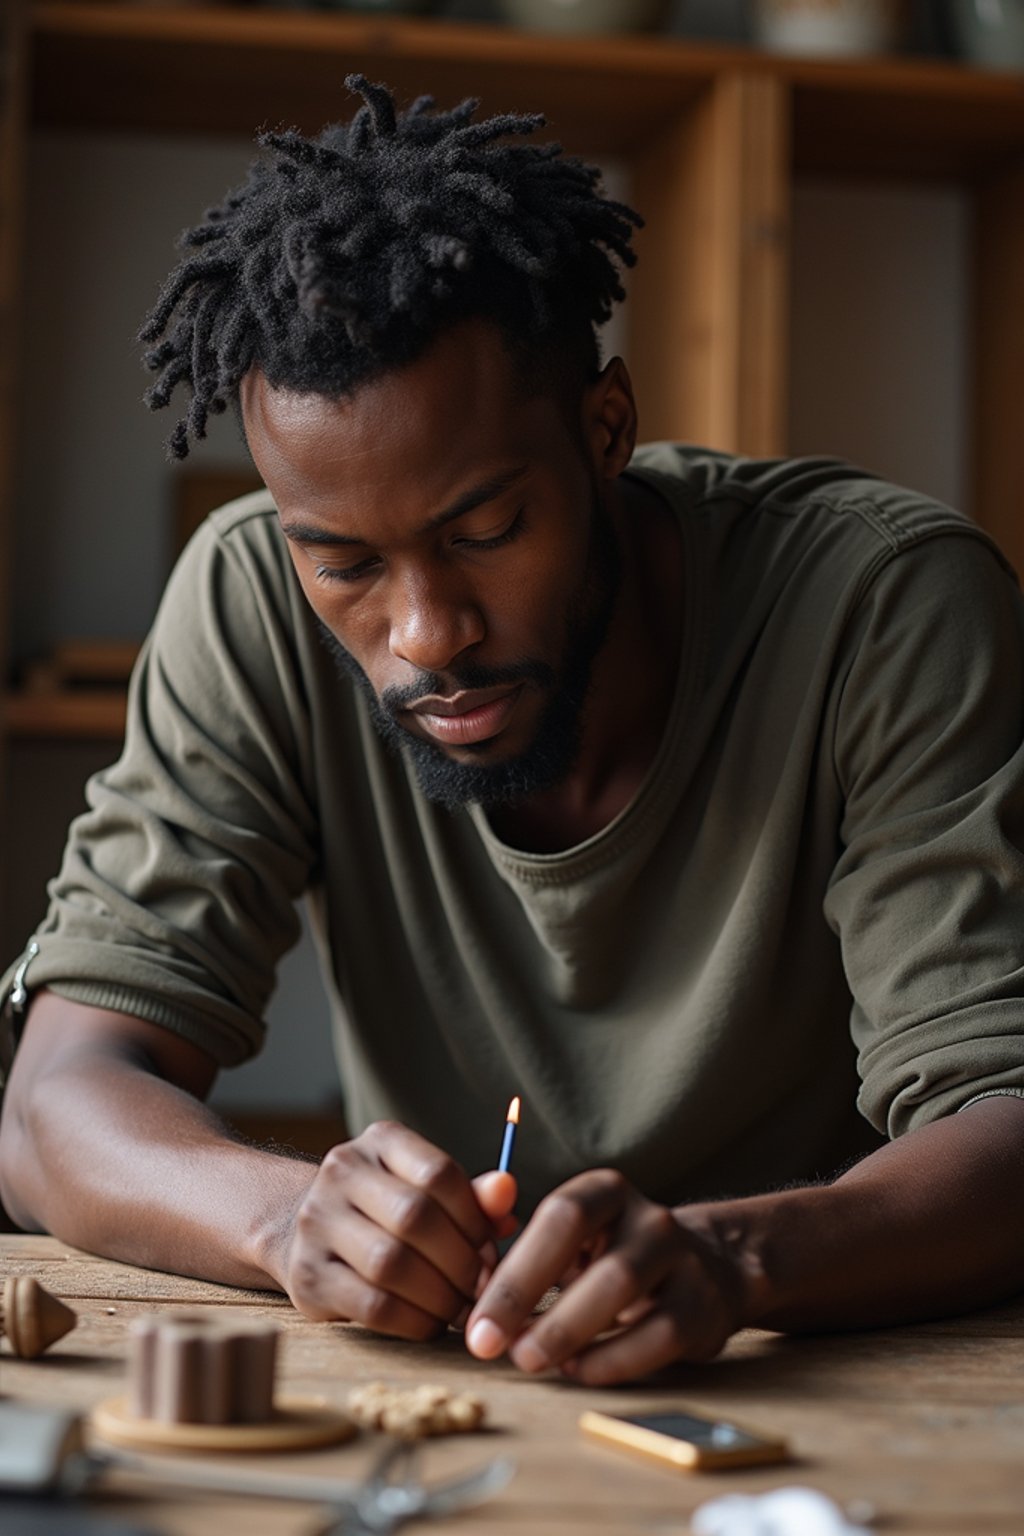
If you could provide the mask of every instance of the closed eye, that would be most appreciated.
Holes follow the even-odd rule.
[[[518,537],[523,530],[525,519],[525,508],[520,508],[506,527],[499,533],[482,537],[459,536],[452,540],[453,546],[475,552],[493,550],[510,543]],[[315,565],[315,576],[317,580],[326,583],[354,583],[371,574],[380,566],[379,556],[370,556],[350,566],[337,566],[326,564]]]
[[[329,582],[354,582],[369,574],[377,564],[377,557],[370,557],[349,567],[339,567],[328,565],[316,565],[315,570],[315,576],[318,581]]]
[[[509,525],[498,534],[482,537],[460,536],[453,541],[456,545],[474,550],[490,550],[512,542],[523,530],[525,509],[521,507],[517,511]]]

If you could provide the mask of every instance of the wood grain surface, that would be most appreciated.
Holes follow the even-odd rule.
[[[527,1379],[503,1363],[474,1362],[456,1333],[428,1346],[378,1338],[355,1326],[307,1322],[275,1294],[241,1291],[110,1263],[38,1236],[0,1237],[0,1276],[30,1273],[79,1312],[79,1326],[39,1360],[25,1363],[0,1353],[0,1392],[10,1398],[87,1408],[123,1389],[128,1325],[138,1314],[163,1304],[246,1307],[254,1316],[270,1316],[282,1328],[280,1390],[319,1397],[340,1408],[352,1386],[371,1380],[434,1382],[479,1393],[488,1401],[490,1431],[428,1443],[422,1467],[427,1480],[469,1469],[498,1453],[516,1458],[519,1472],[502,1494],[471,1511],[431,1523],[431,1531],[499,1536],[682,1536],[698,1503],[727,1492],[756,1492],[794,1483],[821,1489],[842,1504],[867,1499],[877,1512],[876,1529],[919,1536],[1017,1536],[1024,1527],[1024,1303],[902,1329],[825,1337],[789,1338],[752,1331],[737,1336],[714,1363],[676,1368],[629,1389],[589,1391],[554,1380]],[[624,1413],[675,1407],[712,1416],[728,1416],[790,1439],[797,1460],[789,1467],[697,1474],[665,1472],[583,1440],[577,1426],[584,1407]],[[185,1491],[180,1484],[179,1463],[169,1456],[153,1463],[158,1471],[108,1474],[94,1500],[104,1512],[174,1536],[313,1536],[324,1524],[322,1507]],[[363,1434],[347,1447],[260,1460],[260,1470],[359,1478],[380,1448],[378,1437]],[[207,1464],[241,1466],[245,1461],[217,1456]]]

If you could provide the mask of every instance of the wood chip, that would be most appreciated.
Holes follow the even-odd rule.
[[[486,1406],[480,1398],[470,1393],[454,1393],[440,1385],[422,1384],[408,1389],[381,1382],[372,1382],[351,1391],[347,1401],[348,1412],[361,1425],[412,1440],[431,1436],[474,1431],[482,1425],[486,1416]]]

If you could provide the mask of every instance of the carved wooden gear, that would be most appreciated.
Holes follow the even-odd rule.
[[[130,1405],[138,1418],[174,1423],[234,1424],[266,1422],[273,1417],[274,1378],[278,1330],[273,1324],[226,1316],[174,1311],[144,1316],[133,1325],[130,1371]]]
[[[93,1432],[112,1443],[138,1449],[262,1452],[306,1449],[343,1442],[357,1433],[353,1421],[318,1399],[274,1400],[274,1376],[279,1329],[272,1323],[238,1316],[233,1310],[192,1312],[172,1311],[140,1317],[133,1326],[128,1396],[99,1403],[92,1413]]]

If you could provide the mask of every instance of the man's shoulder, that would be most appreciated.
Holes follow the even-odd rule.
[[[274,503],[268,491],[261,489],[235,499],[210,512],[198,526],[177,561],[162,598],[156,632],[180,645],[187,636],[189,643],[227,644],[264,653],[266,636],[273,630],[280,636],[295,636],[311,622],[294,573]]]
[[[183,552],[171,584],[172,589],[180,575],[186,585],[198,590],[211,580],[220,581],[242,578],[247,584],[262,588],[268,584],[278,588],[282,580],[287,584],[290,577],[290,563],[275,504],[269,490],[260,488],[231,500],[208,513],[192,535]]]
[[[685,443],[659,442],[641,446],[630,467],[645,477],[653,478],[682,511],[724,537],[732,535],[740,524],[755,543],[759,534],[772,542],[842,548],[849,559],[858,552],[870,562],[945,534],[974,537],[999,553],[997,546],[970,517],[934,496],[899,484],[854,464],[829,457],[760,458],[727,453]]]
[[[225,503],[209,513],[203,526],[210,538],[233,546],[278,547],[282,541],[276,507],[270,492],[264,486]]]

